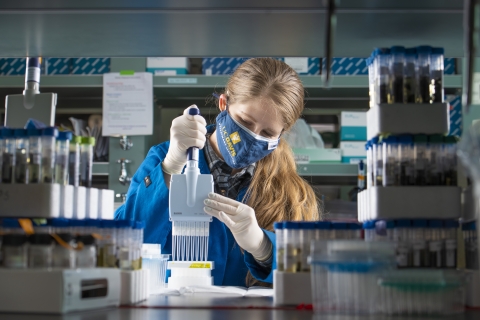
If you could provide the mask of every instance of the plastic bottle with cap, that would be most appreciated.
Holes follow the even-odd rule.
[[[399,159],[400,161],[399,152],[399,146],[397,138],[392,136],[390,136],[382,140],[383,166],[383,178],[382,180],[383,186],[392,186],[399,185],[399,174],[400,166]]]
[[[404,78],[404,103],[416,103],[416,93],[417,89],[416,84],[416,65],[417,55],[416,48],[410,48],[405,50],[405,55]]]
[[[417,67],[418,65],[417,88],[418,88],[416,102],[419,103],[425,103],[430,104],[430,61],[432,50],[431,46],[418,46],[417,49]]]
[[[80,235],[76,237],[77,246],[81,243],[83,249],[76,251],[76,268],[93,268],[97,267],[97,254],[96,243],[95,238],[91,235]]]
[[[53,267],[72,269],[76,267],[76,253],[74,250],[75,241],[75,237],[72,232],[70,225],[69,220],[64,218],[54,218],[49,220],[49,225],[51,226],[51,230],[52,234],[55,234],[57,238],[54,237],[55,241],[55,245],[53,251]]]
[[[133,268],[132,261],[133,263],[133,257],[131,247],[131,242],[132,236],[131,238],[132,220],[116,220],[117,236],[117,264],[120,269],[125,270],[132,270]]]
[[[444,166],[443,161],[444,156],[443,153],[443,135],[430,135],[429,138],[428,148],[429,152],[429,160],[427,170],[428,179],[427,180],[429,185],[433,185],[436,186],[445,184],[444,172],[443,167]]]
[[[456,156],[457,148],[457,141],[456,137],[452,136],[445,137],[445,142],[443,150],[444,150],[444,163],[445,181],[445,185],[452,186],[457,186],[457,154]]]
[[[41,135],[42,131],[39,129],[28,129],[27,133],[29,141],[29,183],[40,183],[42,166],[42,145],[41,141],[42,141]]]
[[[444,262],[443,253],[444,249],[443,248],[444,242],[442,238],[443,221],[438,219],[428,220],[429,235],[428,238],[428,247],[430,267],[435,268],[442,268]]]
[[[404,79],[404,72],[405,52],[405,48],[400,46],[395,46],[390,49],[391,54],[391,58],[389,64],[391,77],[390,82],[389,99],[389,103],[403,103],[403,99]]]
[[[427,149],[427,143],[428,139],[426,135],[414,135],[414,165],[415,169],[414,173],[415,179],[415,185],[419,186],[423,186],[427,185],[427,166],[430,161],[428,156]]]
[[[285,235],[285,242],[286,248],[284,257],[284,261],[285,271],[290,272],[296,273],[301,271],[301,252],[302,250],[300,240],[300,233],[299,224],[296,222],[287,221],[283,224]]]
[[[93,156],[94,156],[93,152],[93,148],[95,144],[95,138],[91,137],[82,137],[81,150],[81,159],[80,164],[81,180],[80,182],[82,186],[90,188],[92,184],[92,176]]]
[[[456,268],[457,264],[457,232],[459,225],[457,220],[450,219],[444,221],[445,235],[444,239],[445,243],[444,247],[445,249],[445,255],[444,253],[445,260],[444,267],[449,268]]]
[[[50,234],[46,233],[36,233],[29,236],[28,264],[29,268],[51,268],[53,264],[53,239]]]
[[[284,262],[285,245],[284,236],[283,222],[276,222],[275,221],[274,226],[276,241],[276,248],[277,270],[279,271],[285,271]]]
[[[413,267],[417,268],[422,267],[428,267],[429,265],[428,257],[428,253],[426,245],[425,229],[427,228],[427,220],[423,219],[416,219],[412,220],[411,241],[412,241]]]
[[[56,143],[56,151],[55,174],[55,183],[63,185],[68,185],[68,176],[69,170],[68,166],[69,164],[69,144],[72,137],[72,132],[59,132],[58,137]]]
[[[400,268],[407,268],[412,266],[412,252],[410,248],[410,237],[411,221],[409,220],[399,219],[401,220],[394,220],[394,226],[395,224],[393,235],[396,246],[397,262],[397,266]]]
[[[2,263],[5,268],[9,268],[22,269],[28,267],[28,259],[27,242],[28,238],[25,234],[17,233],[12,233],[3,235],[2,244]]]
[[[29,174],[28,158],[29,150],[29,140],[27,134],[27,129],[14,129],[15,145],[15,183],[20,184],[28,184]]]
[[[101,267],[114,268],[117,266],[116,261],[117,253],[116,255],[117,245],[116,220],[102,220],[101,223],[100,239],[98,243],[97,265]]]
[[[2,153],[3,153],[2,160],[2,183],[13,183],[14,181],[15,166],[16,160],[15,143],[16,143],[13,130],[6,128],[2,128],[2,136],[4,141]]]
[[[444,89],[443,85],[444,63],[444,48],[432,48],[431,56],[430,61],[430,99],[432,103],[440,103],[444,101]]]
[[[80,186],[80,146],[82,139],[80,136],[74,136],[71,141],[69,147],[69,171],[68,175],[69,179],[69,185],[72,185],[76,187]]]
[[[413,136],[409,135],[400,135],[398,139],[400,166],[400,185],[404,186],[409,185],[415,185],[414,174],[414,155],[413,140]]]
[[[133,256],[132,261],[132,269],[134,270],[138,270],[142,268],[142,264],[141,253],[143,241],[143,232],[145,225],[146,224],[142,221],[135,221],[133,224],[133,228],[132,232],[133,236],[132,247],[132,252]]]
[[[42,130],[42,164],[41,179],[40,179],[42,183],[54,183],[55,158],[55,147],[56,139],[58,135],[58,129],[53,127],[49,127]]]

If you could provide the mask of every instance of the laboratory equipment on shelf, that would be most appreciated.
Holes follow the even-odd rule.
[[[95,144],[95,138],[91,137],[82,137],[81,148],[80,166],[81,178],[80,185],[89,188],[92,186],[92,177],[93,155],[93,148]]]
[[[63,185],[68,185],[69,161],[69,152],[70,150],[69,145],[72,138],[72,132],[59,132],[58,137],[56,142],[56,146],[55,177],[55,183]]]
[[[58,129],[52,127],[50,128],[46,128],[42,130],[42,136],[41,140],[42,146],[41,145],[42,153],[42,166],[40,182],[44,183],[54,183],[55,161],[55,147],[56,139],[58,135]]]

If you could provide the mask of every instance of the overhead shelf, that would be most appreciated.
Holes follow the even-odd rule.
[[[297,164],[297,173],[313,185],[357,185],[358,165],[353,164],[333,163],[320,163],[316,164]]]
[[[0,50],[2,56],[21,57],[27,55],[61,57],[114,57],[181,56],[198,57],[221,56],[319,56],[325,53],[324,32],[327,14],[322,1],[308,0],[290,1],[284,0],[276,1],[262,0],[162,1],[108,0],[100,1],[88,0],[71,2],[67,1],[31,1],[5,0],[0,3],[0,29],[9,31],[0,33]],[[426,44],[445,48],[448,57],[463,57],[463,1],[441,0],[383,0],[338,0],[333,52],[335,56],[354,57],[367,57],[374,47],[398,45],[411,46]]]

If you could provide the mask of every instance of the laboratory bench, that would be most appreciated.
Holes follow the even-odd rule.
[[[316,314],[310,310],[298,310],[293,307],[276,307],[273,303],[273,297],[236,297],[218,298],[195,296],[168,296],[152,295],[148,300],[137,305],[65,314],[66,315],[0,313],[0,320],[41,320],[45,319],[86,320],[110,320],[119,319],[123,320],[138,319],[176,319],[180,320],[189,319],[201,320],[206,319],[250,320],[259,319],[286,320],[307,319],[343,320],[356,319],[384,319],[389,317],[385,315],[364,316]],[[463,319],[468,320],[480,319],[480,310],[468,310],[463,314],[437,317],[446,320],[459,320]],[[424,316],[408,317],[396,316],[392,319],[424,319]],[[428,318],[438,318],[432,316]]]

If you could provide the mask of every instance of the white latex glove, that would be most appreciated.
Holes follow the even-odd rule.
[[[166,156],[162,164],[162,170],[169,175],[182,173],[181,172],[187,161],[187,148],[194,147],[203,148],[206,140],[206,120],[200,115],[193,116],[188,114],[188,110],[193,107],[197,108],[196,104],[189,107],[190,108],[185,109],[183,115],[178,117],[173,120],[170,130],[170,146]]]
[[[259,261],[264,261],[268,259],[271,254],[272,246],[271,242],[259,226],[256,218],[254,209],[242,203],[214,193],[209,193],[209,198],[203,201],[205,205],[204,210],[207,214],[214,216],[224,223],[231,231],[235,239],[241,248],[252,254],[255,259]]]

